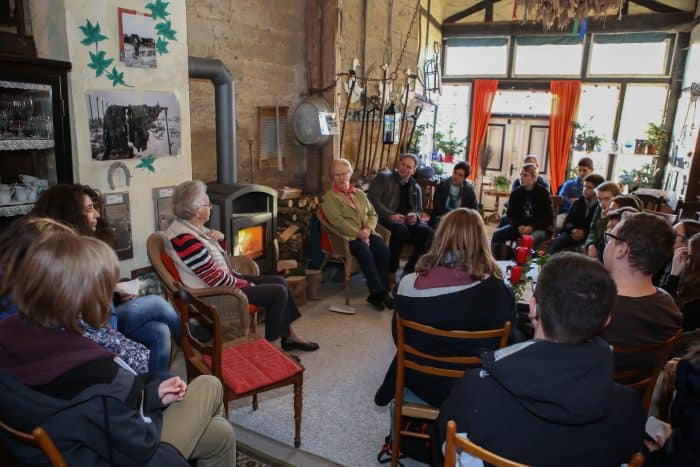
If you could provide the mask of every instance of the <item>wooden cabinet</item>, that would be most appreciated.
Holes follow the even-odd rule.
[[[71,67],[71,63],[42,59],[0,54],[0,224],[6,222],[8,217],[14,217],[28,213],[40,192],[47,187],[61,182],[73,183],[73,174],[68,101],[67,74]],[[12,193],[9,201],[7,192]]]

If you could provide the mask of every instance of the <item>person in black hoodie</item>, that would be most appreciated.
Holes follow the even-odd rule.
[[[562,250],[583,244],[588,234],[593,215],[598,205],[595,188],[606,180],[600,174],[589,174],[584,180],[584,184],[583,195],[575,201],[565,219],[563,232],[558,235],[550,244],[549,254],[553,254]]]
[[[188,465],[184,458],[194,459],[200,467],[235,466],[235,436],[230,424],[223,416],[221,383],[213,376],[204,376],[194,379],[189,386],[177,376],[166,379],[150,374],[138,375],[114,354],[82,335],[82,321],[98,329],[109,317],[112,291],[119,276],[119,263],[115,253],[107,244],[95,238],[79,237],[71,233],[56,233],[33,243],[23,263],[12,277],[12,293],[21,313],[0,321],[0,413],[5,422],[22,431],[28,432],[41,425],[49,434],[70,465],[83,466],[143,465],[152,466]],[[41,464],[46,462],[38,448],[11,439],[4,430],[0,430],[0,440],[22,464]]]
[[[535,329],[535,339],[482,355],[482,369],[472,369],[454,385],[450,395],[441,407],[438,425],[440,442],[444,441],[447,421],[456,420],[458,430],[475,443],[506,458],[529,465],[544,466],[618,467],[643,446],[644,414],[640,398],[636,391],[613,382],[613,357],[611,347],[598,336],[609,320],[616,293],[615,283],[599,262],[575,253],[563,252],[552,257],[539,274],[535,294],[530,303],[530,318]]]
[[[537,167],[533,164],[525,164],[522,168],[520,174],[521,186],[512,192],[509,198],[507,213],[509,225],[498,228],[492,236],[492,247],[495,253],[496,259],[503,259],[507,255],[502,251],[506,242],[515,240],[522,235],[533,235],[535,247],[546,239],[547,235],[552,233],[554,217],[551,195],[547,189],[537,183]]]

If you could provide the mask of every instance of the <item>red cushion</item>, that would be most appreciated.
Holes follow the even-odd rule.
[[[161,252],[160,257],[163,264],[166,269],[171,275],[176,282],[180,282],[181,280],[179,273],[171,257],[165,252]]]
[[[324,226],[323,227],[323,222],[328,223],[327,217],[321,207],[317,211],[317,215],[322,222],[320,245],[321,249],[325,252],[330,253],[332,252],[332,247],[329,239],[328,234]]]
[[[279,382],[303,371],[302,367],[286,356],[277,348],[264,339],[258,339],[254,341],[224,349],[222,357],[222,373],[224,382],[235,394],[241,394]],[[203,354],[203,360],[211,368],[211,357]]]

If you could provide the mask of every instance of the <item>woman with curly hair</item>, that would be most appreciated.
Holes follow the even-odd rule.
[[[148,295],[137,297],[116,293],[114,314],[118,317],[117,329],[129,338],[142,343],[150,350],[149,369],[153,372],[168,372],[171,350],[171,336],[180,341],[180,327],[179,316],[170,304],[160,296]],[[86,185],[72,184],[58,184],[43,192],[32,211],[32,215],[52,218],[68,225],[83,235],[99,238],[109,244],[112,236],[101,212],[100,193]]]

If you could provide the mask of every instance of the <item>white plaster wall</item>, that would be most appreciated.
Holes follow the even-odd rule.
[[[685,88],[691,85],[692,82],[700,82],[700,25],[694,27],[691,33],[689,49],[686,61],[683,83],[682,87]]]
[[[175,185],[192,177],[191,152],[186,6],[184,0],[170,0],[167,11],[178,41],[168,43],[168,54],[157,56],[157,69],[128,68],[119,61],[119,7],[146,12],[145,6],[148,0],[34,0],[32,14],[38,51],[41,57],[68,60],[73,64],[69,79],[74,176],[77,183],[87,184],[105,193],[116,192],[128,192],[130,200],[132,233],[134,258],[121,263],[122,275],[129,276],[132,269],[149,265],[145,246],[148,235],[154,231],[154,213],[152,188]],[[137,169],[138,159],[122,159],[133,176],[130,186],[126,186],[123,176],[115,177],[116,189],[110,190],[107,175],[110,161],[92,161],[88,129],[88,113],[86,101],[86,90],[113,89],[111,82],[104,75],[96,79],[94,70],[88,68],[89,59],[88,48],[79,42],[84,38],[79,26],[85,25],[87,18],[93,23],[100,22],[101,32],[109,38],[99,43],[100,49],[106,51],[108,57],[115,59],[109,69],[114,65],[124,74],[125,81],[133,86],[132,91],[162,91],[174,93],[179,102],[181,121],[181,151],[177,156],[155,158],[155,174],[143,169]],[[42,35],[41,23],[59,24],[65,21],[65,31],[63,35],[53,27],[44,29],[50,33]],[[61,50],[67,50],[68,56],[61,56]],[[60,41],[66,41],[65,47],[61,46]],[[128,89],[118,86],[119,90]]]

